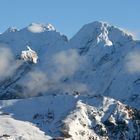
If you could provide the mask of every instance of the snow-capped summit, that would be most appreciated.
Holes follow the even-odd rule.
[[[41,49],[48,48],[48,46],[53,46],[53,45],[57,47],[58,46],[62,46],[61,43],[64,44],[67,42],[67,37],[59,33],[58,31],[56,32],[55,28],[50,24],[45,24],[33,23],[28,26],[18,30],[14,28],[12,28],[6,29],[8,30],[1,34],[0,35],[0,44],[8,45],[14,54],[15,55],[20,55],[21,51],[23,51],[25,47],[26,46],[28,45],[34,50],[38,53],[38,50]],[[59,45],[55,45],[57,44],[59,44]],[[56,44],[55,43],[56,41]]]
[[[56,30],[54,26],[51,24],[47,24],[48,31],[49,30]]]
[[[49,24],[43,24],[37,23],[34,23],[30,24],[27,28],[30,32],[35,33],[39,33],[47,31],[55,31],[56,30],[53,25]]]
[[[129,32],[122,29],[111,25],[105,22],[102,22],[97,21],[90,23],[83,26],[80,30],[71,40],[71,42],[76,42],[73,44],[69,44],[78,48],[83,48],[86,43],[92,44],[92,46],[113,46],[115,43],[120,42],[124,43],[125,42],[132,40],[133,38],[132,34],[128,33]],[[76,43],[77,42],[79,43]]]

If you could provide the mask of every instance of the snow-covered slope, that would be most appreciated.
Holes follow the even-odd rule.
[[[49,137],[44,135],[44,132],[43,132],[36,127],[31,124],[32,123],[22,121],[16,120],[7,115],[1,115],[0,118],[1,123],[0,126],[0,140],[47,140],[51,138]]]
[[[139,140],[140,136],[140,111],[132,108],[125,105],[120,102],[113,99],[101,96],[81,96],[63,95],[59,95],[55,96],[51,95],[49,96],[39,97],[35,97],[30,99],[10,100],[6,100],[0,101],[0,112],[1,110],[0,119],[0,135],[7,135],[15,140],[24,140],[22,139],[31,140],[36,140],[38,139],[43,140],[46,138],[45,134],[48,135],[48,140],[50,136],[50,138],[76,140],[91,140],[95,139],[100,140],[108,140],[106,139],[114,140],[114,139],[118,140],[122,139],[129,140],[127,139],[133,140],[131,139]],[[41,131],[45,131],[44,135]]]

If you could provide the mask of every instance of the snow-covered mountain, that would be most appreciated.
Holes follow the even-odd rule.
[[[2,101],[0,106],[1,114],[0,118],[3,123],[0,128],[1,139],[6,134],[10,135],[9,138],[13,136],[16,139],[36,139],[32,137],[36,131],[38,135],[39,139],[48,139],[43,133],[44,131],[48,137],[65,137],[55,139],[63,139],[65,138],[77,140],[104,139],[119,139],[123,137],[123,139],[134,139],[139,140],[140,131],[139,130],[140,117],[138,109],[140,109],[140,63],[140,41],[136,40],[130,32],[110,25],[106,22],[96,22],[84,25],[74,37],[68,40],[66,36],[57,31],[51,24],[46,24],[32,23],[27,27],[20,30],[14,28],[10,28],[0,35],[0,99],[6,99],[6,100]],[[28,98],[33,97],[30,99],[24,99],[8,100],[7,99],[24,98]],[[29,129],[32,130],[26,136],[25,131]],[[24,127],[25,129],[21,132],[19,127]],[[17,124],[14,129],[13,128],[13,124]],[[9,125],[6,124],[7,121]],[[36,128],[37,126],[40,130]]]
[[[0,35],[0,41],[2,45],[9,47],[16,58],[25,50],[27,45],[37,53],[38,57],[38,63],[35,65],[19,62],[20,64],[17,68],[16,74],[10,75],[10,78],[6,76],[6,81],[2,79],[0,88],[1,94],[1,98],[15,98],[19,96],[21,97],[25,89],[27,89],[29,90],[29,95],[27,90],[23,96],[33,96],[40,94],[48,93],[56,91],[64,92],[70,92],[77,91],[82,94],[86,93],[95,94],[99,94],[112,97],[118,99],[122,101],[130,104],[136,107],[139,107],[139,76],[140,68],[139,64],[140,42],[133,39],[133,36],[125,31],[116,27],[103,22],[93,22],[82,27],[82,28],[73,38],[68,41],[67,37],[65,35],[61,35],[53,26],[49,24],[45,25],[34,23],[23,29],[19,30],[11,28],[7,30],[7,31]],[[42,83],[40,83],[40,86],[45,84],[47,88],[31,94],[31,90],[33,90],[37,85],[34,83],[30,82],[30,86],[29,88],[25,81],[29,81],[29,77],[31,77],[30,81],[34,81],[31,79],[36,79],[35,74],[39,77],[46,77],[46,79],[41,79]],[[31,71],[29,73],[24,71]]]
[[[7,99],[8,98],[16,98],[20,96],[22,96],[23,98],[22,93],[21,93],[24,81],[24,79],[26,79],[25,75],[27,75],[29,71],[35,67],[35,68],[44,72],[50,64],[50,60],[52,55],[57,52],[64,49],[63,48],[63,47],[68,41],[67,37],[64,35],[62,35],[58,32],[55,29],[51,24],[44,25],[35,23],[32,23],[32,24],[25,28],[20,30],[14,28],[10,28],[6,30],[3,34],[0,34],[0,48],[2,48],[1,55],[3,54],[3,53],[7,55],[3,55],[6,57],[2,57],[1,62],[2,68],[5,63],[6,66],[0,70],[0,78],[1,76],[0,85],[0,93],[1,99],[3,98]],[[37,57],[39,63],[36,65],[32,65],[32,63],[27,63],[21,60],[20,58],[27,59],[31,58],[29,56],[26,58],[26,53],[31,54],[30,51],[24,51],[28,45],[38,56]],[[8,74],[5,74],[5,71],[8,71]],[[20,82],[23,82],[23,83],[20,84]],[[13,60],[12,62],[11,64],[11,60]],[[36,57],[35,60],[36,62]]]
[[[103,22],[94,22],[84,26],[69,42],[68,45],[69,47],[76,48],[80,55],[86,58],[83,64],[82,64],[84,68],[78,70],[74,77],[74,80],[77,80],[87,85],[92,94],[99,94],[112,97],[120,100],[124,102],[124,100],[130,104],[135,106],[140,107],[139,100],[139,91],[140,87],[139,83],[140,71],[139,63],[140,57],[139,58],[140,52],[140,41],[136,41],[132,35],[124,30],[120,29],[116,27]]]

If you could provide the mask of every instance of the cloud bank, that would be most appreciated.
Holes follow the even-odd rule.
[[[127,57],[126,68],[127,68],[128,72],[133,73],[135,73],[140,72],[140,50],[139,50],[137,51],[136,51],[129,53]]]
[[[26,75],[22,83],[20,83],[24,86],[25,92],[24,90],[25,97],[28,96],[36,96],[39,94],[46,94],[46,92],[59,91],[62,93],[73,93],[74,91],[78,91],[82,93],[82,92],[86,92],[88,88],[87,87],[84,83],[80,83],[73,80],[71,80],[76,72],[80,69],[84,61],[83,62],[84,59],[79,55],[77,51],[73,49],[69,49],[69,50],[62,51],[57,53],[52,56],[52,59],[50,59],[52,66],[53,67],[47,67],[47,69],[42,69],[39,67],[33,70]]]
[[[0,46],[0,81],[9,76],[13,74],[15,70],[19,67],[20,63],[16,61],[15,60],[14,56],[11,50],[8,48],[4,46]]]
[[[72,49],[64,51],[62,51],[54,55],[53,58],[52,62],[54,66],[55,70],[53,77],[54,76],[56,80],[61,79],[61,78],[66,76],[67,77],[71,76],[78,70],[80,66],[82,61],[80,60],[82,60],[76,50]]]

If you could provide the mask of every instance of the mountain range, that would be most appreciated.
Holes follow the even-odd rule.
[[[79,30],[79,32],[70,39],[65,35],[59,32],[50,24],[33,23],[26,27],[19,30],[15,28],[8,28],[5,32],[0,34],[0,113],[1,111],[0,118],[2,124],[0,124],[0,139],[25,140],[63,139],[76,140],[130,140],[140,140],[140,93],[139,95],[140,87],[140,41],[135,39],[134,35],[128,31],[109,24],[105,22],[96,21],[85,25]]]

